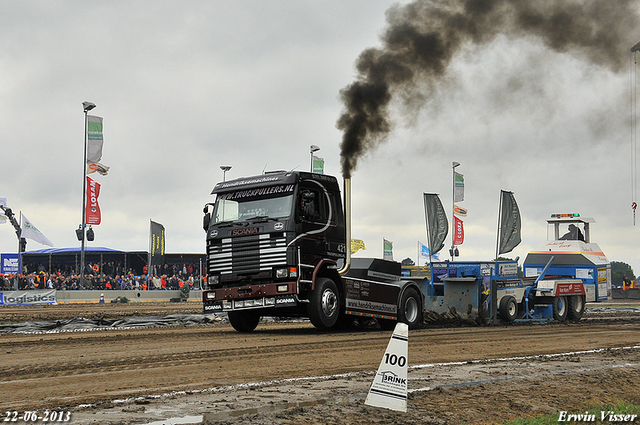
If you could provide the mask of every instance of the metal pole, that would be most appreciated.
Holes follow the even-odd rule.
[[[455,244],[454,246],[455,238],[455,171],[456,167],[460,165],[460,163],[454,161],[452,164],[452,233],[451,231],[452,242],[450,254],[452,262],[454,260],[454,256]]]
[[[88,122],[88,112],[97,106],[91,102],[85,102],[82,103],[85,117],[84,130],[84,134],[83,138],[84,142],[83,169],[83,179],[82,202],[82,218],[81,229],[82,233],[81,244],[81,253],[80,276],[80,284],[81,288],[84,288],[84,279],[85,257],[86,211],[86,185],[87,163],[87,144]]]

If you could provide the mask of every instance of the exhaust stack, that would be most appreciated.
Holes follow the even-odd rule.
[[[349,271],[351,263],[351,181],[350,177],[346,177],[343,184],[344,186],[344,212],[345,216],[346,240],[345,248],[346,246],[346,253],[345,262],[342,268],[337,272],[342,276],[346,274]]]

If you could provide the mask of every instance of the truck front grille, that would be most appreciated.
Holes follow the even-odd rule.
[[[247,275],[271,270],[275,266],[286,265],[286,240],[284,236],[265,234],[242,236],[210,241],[208,248],[208,270],[210,274],[234,274]]]

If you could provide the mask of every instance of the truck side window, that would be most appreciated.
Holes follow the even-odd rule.
[[[300,215],[303,220],[317,222],[326,220],[322,207],[323,203],[319,192],[315,190],[303,189],[300,194]]]

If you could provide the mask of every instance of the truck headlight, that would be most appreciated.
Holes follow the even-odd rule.
[[[209,300],[214,300],[215,298],[215,292],[207,292],[206,294],[206,298]]]
[[[276,278],[284,278],[288,277],[288,269],[286,268],[279,268],[281,269],[276,269]]]
[[[287,292],[289,288],[288,284],[284,284],[280,285],[277,285],[276,289],[279,293],[283,292]]]

